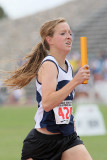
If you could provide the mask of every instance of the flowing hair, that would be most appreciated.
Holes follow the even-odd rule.
[[[24,63],[16,70],[10,73],[8,78],[4,80],[4,85],[5,85],[11,88],[18,89],[19,89],[27,85],[32,79],[37,77],[38,71],[39,68],[42,61],[48,54],[48,52],[50,49],[48,42],[46,41],[46,37],[48,36],[52,37],[55,31],[56,30],[54,30],[57,24],[64,22],[66,22],[64,18],[60,18],[55,20],[49,21],[43,24],[40,30],[40,34],[41,36],[42,42],[39,43],[35,46],[33,48],[30,53],[26,56],[24,58]]]

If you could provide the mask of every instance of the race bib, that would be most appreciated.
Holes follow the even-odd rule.
[[[55,116],[56,124],[68,124],[70,121],[70,117],[72,113],[72,101],[66,100],[68,101],[64,101],[58,106],[53,109]]]

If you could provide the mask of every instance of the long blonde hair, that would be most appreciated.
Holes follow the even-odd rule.
[[[21,88],[25,86],[34,78],[36,78],[38,71],[38,69],[43,59],[48,55],[48,51],[50,50],[49,44],[47,43],[46,38],[48,36],[52,37],[54,33],[54,29],[58,23],[66,22],[67,21],[63,18],[59,18],[59,19],[52,20],[47,22],[43,24],[40,30],[40,34],[41,38],[42,41],[35,46],[34,47],[28,55],[24,57],[25,63],[21,65],[18,69],[12,72],[10,72],[10,77],[4,80],[4,84],[7,86],[9,86],[11,88],[17,88],[15,89]]]

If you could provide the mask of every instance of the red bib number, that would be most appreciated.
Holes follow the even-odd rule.
[[[72,101],[63,101],[61,104],[53,109],[55,116],[56,124],[68,124],[70,120],[70,117],[72,113]]]

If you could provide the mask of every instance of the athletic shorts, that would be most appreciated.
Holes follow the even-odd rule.
[[[76,132],[68,136],[64,136],[61,134],[47,135],[39,132],[35,129],[32,129],[28,135],[25,139],[23,143],[22,155],[21,160],[25,160],[29,158],[32,158],[34,160],[61,160],[62,153],[66,150],[77,145],[82,144],[83,144],[83,141],[80,140],[79,135],[78,137]]]

